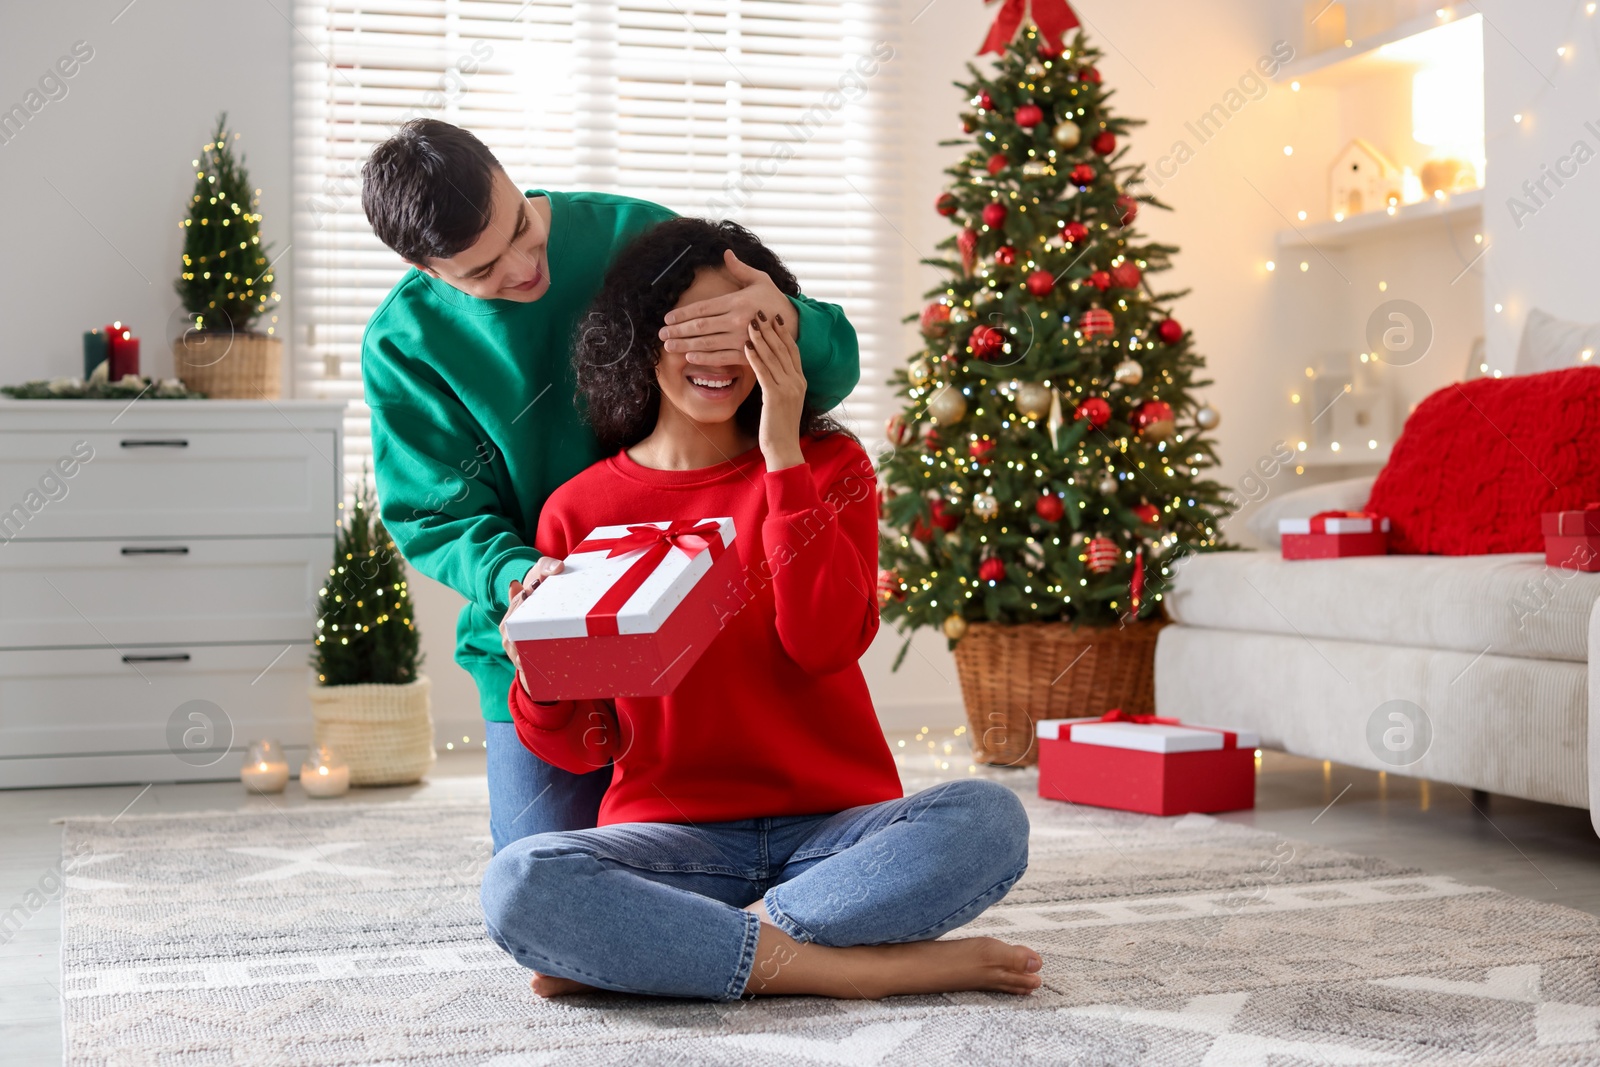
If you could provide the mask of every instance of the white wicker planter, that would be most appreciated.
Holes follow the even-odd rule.
[[[401,685],[364,684],[341,686],[313,686],[310,694],[316,743],[329,746],[350,765],[352,786],[405,785],[419,781],[436,761],[430,706],[430,680],[424,675],[412,683]]]

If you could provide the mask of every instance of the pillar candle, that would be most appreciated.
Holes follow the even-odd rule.
[[[139,376],[140,346],[139,339],[133,336],[129,329],[116,322],[109,337],[109,381],[118,382],[126,375]]]
[[[96,367],[109,358],[109,336],[103,329],[92,329],[83,333],[83,354],[84,366],[83,377],[86,382],[92,375]]]

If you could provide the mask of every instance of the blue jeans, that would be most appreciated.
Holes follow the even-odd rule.
[[[490,827],[495,853],[519,838],[557,831],[595,828],[600,800],[611,782],[612,770],[609,765],[581,776],[547,764],[523,747],[512,722],[485,721],[487,774],[490,803]]]
[[[631,823],[521,838],[498,853],[486,869],[481,894],[489,935],[521,964],[538,972],[620,992],[729,1000],[743,995],[755,958],[761,920],[742,908],[760,898],[776,925],[794,939],[833,947],[931,940],[968,922],[1003,897],[1027,867],[1029,825],[1021,803],[1009,789],[984,779],[945,782],[909,797],[825,814],[748,819],[707,824]]]

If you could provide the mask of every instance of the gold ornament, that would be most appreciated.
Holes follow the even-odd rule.
[[[1118,489],[1119,483],[1116,477],[1112,474],[1108,472],[1100,478],[1097,484],[1097,488],[1100,493],[1107,496],[1115,494]]]
[[[1119,384],[1130,387],[1137,386],[1143,379],[1143,368],[1137,361],[1130,359],[1119,362],[1115,367],[1113,373],[1114,380]]]
[[[945,618],[942,624],[942,630],[946,637],[953,641],[959,641],[966,633],[968,629],[968,622],[960,614],[953,614]]]
[[[1046,72],[1044,66],[1035,60],[1027,63],[1024,68],[1024,72],[1028,77],[1036,79],[1042,78]]]
[[[993,494],[986,491],[982,491],[973,495],[971,506],[973,513],[986,520],[992,518],[998,513],[999,507],[997,499]]]
[[[928,407],[929,414],[941,424],[953,423],[963,418],[967,409],[966,399],[959,390],[949,385],[943,385],[929,398]]]
[[[1208,404],[1201,407],[1196,413],[1196,423],[1201,429],[1209,431],[1214,429],[1220,424],[1221,414]]]
[[[1055,126],[1052,132],[1052,136],[1055,143],[1062,148],[1070,150],[1075,148],[1079,145],[1081,138],[1081,129],[1076,123],[1070,120],[1065,120]]]
[[[1015,403],[1019,412],[1026,418],[1036,420],[1045,415],[1049,410],[1053,391],[1050,387],[1034,382],[1024,382],[1019,385],[1016,391]]]
[[[927,359],[918,358],[911,363],[908,369],[908,378],[911,384],[917,386],[922,386],[930,379],[932,371]]]

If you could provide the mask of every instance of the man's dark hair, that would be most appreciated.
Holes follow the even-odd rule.
[[[685,217],[662,222],[635,238],[614,260],[586,317],[578,325],[574,342],[573,362],[579,405],[599,440],[608,448],[627,448],[649,436],[657,421],[661,398],[655,370],[662,354],[657,330],[702,268],[724,266],[724,251],[731,249],[743,264],[766,273],[780,291],[789,296],[800,295],[800,284],[783,262],[750,231],[734,222]],[[802,413],[801,436],[816,436],[845,431],[835,420],[813,408],[808,401]],[[758,384],[734,414],[739,427],[753,436],[759,430],[762,394]]]
[[[409,262],[423,264],[432,259],[450,258],[471,246],[489,225],[495,176],[502,168],[492,152],[470,131],[436,119],[414,119],[403,124],[393,136],[376,146],[363,168],[362,204],[369,223],[382,242]]]

